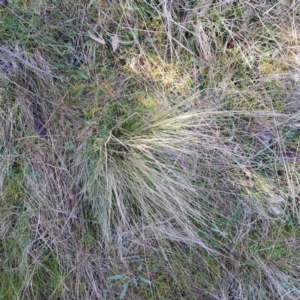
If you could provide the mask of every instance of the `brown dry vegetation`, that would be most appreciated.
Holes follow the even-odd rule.
[[[300,299],[299,161],[300,115],[300,6],[298,1],[208,1],[163,0],[73,1],[8,0],[0,2],[0,259],[0,299],[277,299]]]

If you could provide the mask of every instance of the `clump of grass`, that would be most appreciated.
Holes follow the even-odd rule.
[[[208,131],[206,113],[198,114],[184,114],[176,115],[177,110],[172,110],[162,112],[152,113],[148,116],[135,113],[121,119],[108,127],[106,131],[93,133],[92,143],[88,151],[87,166],[91,176],[88,180],[88,190],[93,200],[98,217],[103,226],[103,233],[108,234],[109,239],[113,236],[113,232],[128,230],[132,227],[137,229],[142,219],[154,232],[158,237],[171,234],[175,229],[171,222],[175,221],[178,233],[182,231],[185,237],[192,240],[195,235],[189,226],[191,217],[198,214],[197,210],[197,189],[191,180],[195,175],[195,166],[197,159],[196,149],[202,147],[202,151],[212,151],[216,146],[204,141],[208,139],[208,133],[199,131],[202,125]],[[165,226],[169,228],[169,232],[165,230]]]

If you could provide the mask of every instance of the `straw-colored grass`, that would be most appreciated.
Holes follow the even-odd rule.
[[[298,1],[145,1],[141,0],[97,1],[0,1],[0,289],[0,299],[281,299],[300,299],[299,248],[300,113],[299,6]]]

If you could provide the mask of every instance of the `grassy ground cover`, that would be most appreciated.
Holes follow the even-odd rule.
[[[0,0],[0,262],[0,299],[292,299],[300,299],[300,189],[300,70],[300,3],[294,0],[275,1],[167,0],[92,0],[80,1],[58,0]]]

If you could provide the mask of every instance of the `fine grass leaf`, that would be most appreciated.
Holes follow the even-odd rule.
[[[68,68],[68,66],[62,63],[56,63],[53,65],[60,69],[67,70]]]
[[[104,39],[96,37],[96,36],[89,32],[88,34],[90,38],[99,43],[103,45],[105,45],[106,44],[104,40]]]
[[[146,279],[143,277],[139,275],[138,274],[138,278],[143,282],[149,285],[152,285],[152,282],[151,281]]]
[[[283,214],[282,213],[282,211],[275,206],[273,205],[270,206],[270,207],[273,213],[277,215]]]
[[[277,195],[269,199],[270,203],[279,204],[277,203],[285,202],[284,198],[280,197],[282,196]]]
[[[73,64],[74,67],[78,67],[80,64],[82,60],[82,55],[79,55]]]
[[[109,277],[108,276],[108,280],[113,281],[122,279],[126,277],[126,275],[124,274],[120,274],[118,275],[113,276]]]
[[[137,287],[138,285],[137,281],[135,277],[134,277],[131,279],[135,286]]]
[[[76,70],[76,74],[80,77],[86,80],[90,79],[89,78],[86,74],[79,70]]]
[[[120,300],[124,299],[125,296],[128,289],[129,285],[131,282],[131,280],[129,280],[124,284],[123,289],[121,293],[119,299],[120,297]]]
[[[135,44],[134,43],[134,41],[122,41],[122,45],[127,46]]]

